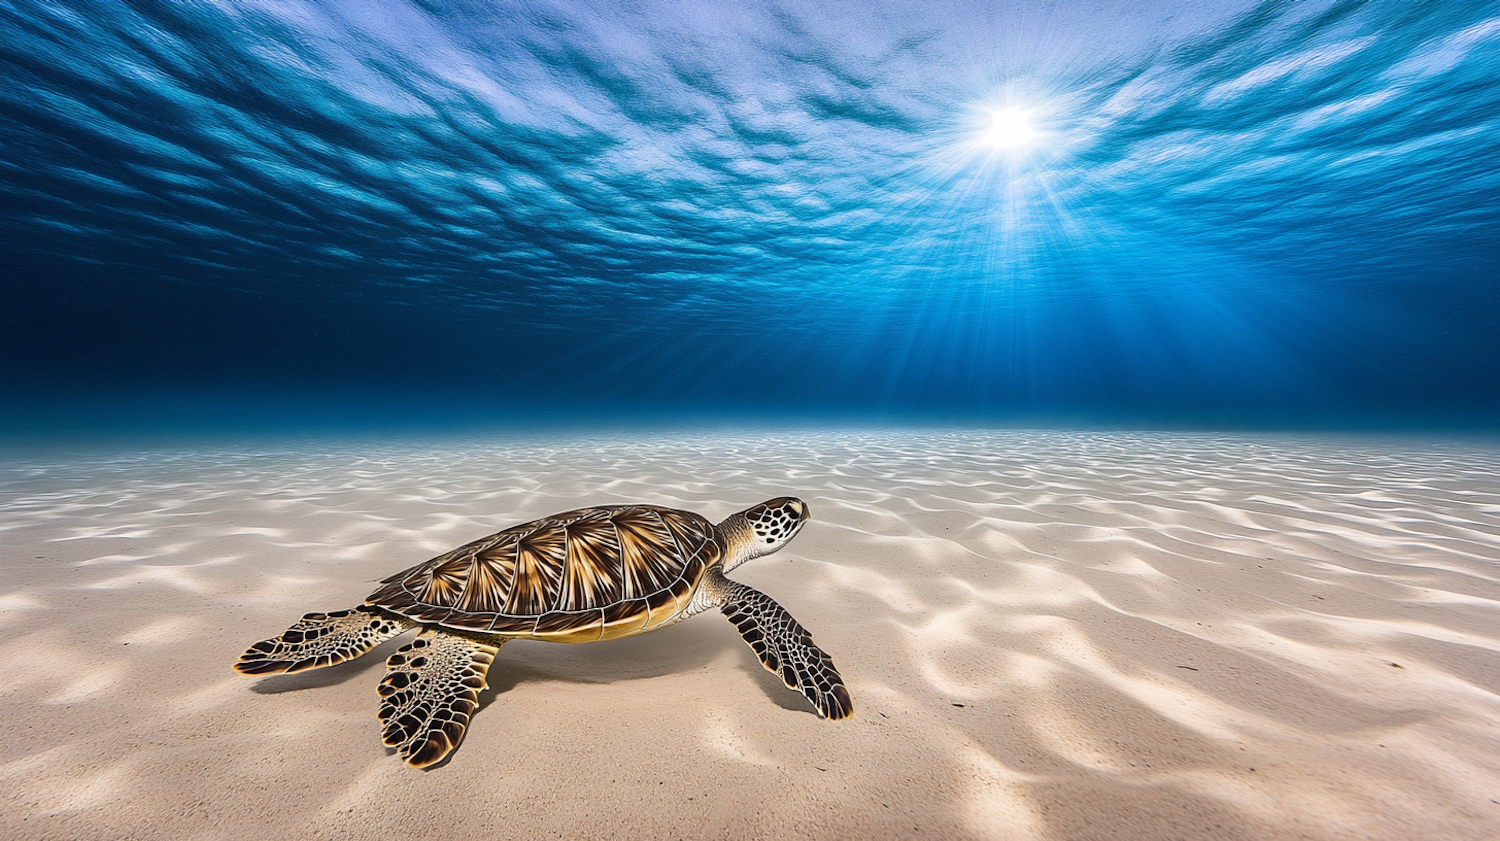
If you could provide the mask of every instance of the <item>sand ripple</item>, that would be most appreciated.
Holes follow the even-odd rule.
[[[254,444],[136,452],[10,453],[0,465],[0,631],[10,738],[0,750],[0,835],[10,838],[237,838],[253,824],[264,838],[405,837],[413,826],[439,826],[452,837],[1187,838],[1495,838],[1500,825],[1500,449],[1452,442],[1183,434],[851,430],[847,431]],[[726,622],[709,615],[652,635],[585,647],[518,643],[504,649],[465,747],[437,772],[410,772],[380,749],[373,710],[380,654],[334,670],[252,681],[227,669],[247,643],[279,631],[303,611],[351,606],[383,575],[506,525],[580,505],[647,500],[720,518],[763,498],[790,493],[809,500],[815,520],[787,551],[743,567],[736,576],[778,597],[836,658],[858,704],[853,721],[821,723],[756,665]]]

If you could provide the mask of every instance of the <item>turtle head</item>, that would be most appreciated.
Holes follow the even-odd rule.
[[[777,551],[793,538],[810,519],[810,509],[802,500],[790,497],[782,497],[766,501],[731,516],[717,526],[725,551],[724,570],[728,571],[748,560]]]

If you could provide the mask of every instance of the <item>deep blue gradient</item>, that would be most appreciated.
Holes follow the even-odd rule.
[[[0,2],[0,245],[4,250],[0,385],[5,425],[342,418],[480,422],[542,417],[844,416],[1147,424],[1498,424],[1500,392],[1500,3],[971,2],[49,3]],[[994,108],[1027,111],[1038,136],[1027,146],[999,151],[979,143]]]

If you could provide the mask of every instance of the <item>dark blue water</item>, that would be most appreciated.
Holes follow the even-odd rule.
[[[850,418],[1169,425],[1500,425],[1500,3],[973,2],[49,3],[0,2],[0,273],[0,425],[13,430],[187,424],[507,423],[525,419]],[[997,115],[1030,137],[994,136]]]

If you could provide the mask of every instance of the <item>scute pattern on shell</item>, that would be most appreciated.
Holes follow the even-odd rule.
[[[712,524],[697,514],[641,504],[580,509],[526,523],[473,542],[388,578],[366,602],[419,621],[472,631],[576,639],[597,632],[600,639],[657,626],[679,611],[709,564],[721,556]]]

